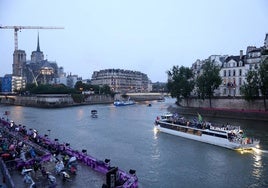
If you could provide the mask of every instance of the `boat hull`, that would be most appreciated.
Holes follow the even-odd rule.
[[[162,132],[177,136],[201,142],[218,146],[234,150],[249,150],[255,148],[256,148],[257,144],[256,143],[252,144],[249,144],[245,145],[233,142],[230,142],[228,139],[224,138],[220,138],[208,135],[200,134],[192,134],[175,130],[162,127],[158,124],[156,124],[155,127],[158,130]]]
[[[123,102],[119,101],[121,102],[114,102],[114,105],[117,106],[122,106],[133,105],[136,103],[134,102]]]

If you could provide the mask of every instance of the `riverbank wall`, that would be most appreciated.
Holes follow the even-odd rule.
[[[268,123],[268,112],[255,110],[241,110],[233,109],[219,108],[215,108],[195,107],[185,107],[177,106],[173,105],[173,106],[168,107],[168,111],[175,113],[175,112],[179,114],[185,115],[196,116],[200,114],[205,117],[221,118],[238,119],[248,120],[261,121],[267,121]]]
[[[82,105],[103,104],[112,104],[114,101],[114,99],[122,99],[122,95],[118,94],[113,97],[109,95],[86,95],[84,98],[83,102],[77,103],[79,102],[75,102],[70,94],[38,94],[40,95],[28,96],[19,96],[15,95],[3,96],[1,97],[0,102],[2,104],[8,105],[27,106],[33,107],[48,108],[58,108],[76,106]],[[163,95],[159,93],[127,93],[126,95],[132,99],[133,100],[138,102],[141,101],[146,101],[157,100],[163,98]]]
[[[265,111],[264,107],[264,103],[262,99],[260,99],[252,101],[246,101],[245,99],[236,97],[237,98],[233,98],[232,97],[228,98],[217,98],[211,99],[211,108],[219,108],[224,109],[224,108],[228,109],[243,110],[250,110],[261,111]],[[186,100],[183,99],[180,103],[181,106],[186,107],[205,108],[210,107],[209,100],[210,99],[204,99],[204,100],[196,98],[192,98],[188,99],[188,105]]]
[[[36,107],[45,108],[58,108],[76,106],[82,105],[101,104],[108,104],[113,102],[115,100],[109,95],[90,95],[86,97],[85,97],[84,101],[79,103],[75,102],[74,101],[71,95],[67,94],[39,94],[41,95],[29,96],[6,96],[1,98],[1,104],[9,105],[24,106]]]
[[[211,108],[208,99],[202,100],[203,99],[192,98],[187,101],[183,99],[180,103],[180,106],[174,106],[168,108],[172,112],[176,112],[180,114],[197,116],[197,112],[203,116],[219,118],[223,118],[240,119],[249,120],[268,121],[268,112],[264,108],[263,100],[257,100],[249,102],[241,98],[235,97],[237,98],[219,98],[211,99]]]

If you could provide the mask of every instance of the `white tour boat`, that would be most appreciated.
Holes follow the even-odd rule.
[[[128,100],[115,100],[114,103],[115,106],[121,106],[134,105],[135,103],[136,102],[132,100],[131,101],[129,97]]]
[[[254,148],[259,148],[259,140],[253,138],[245,137],[242,131],[239,126],[225,125],[219,126],[213,125],[210,123],[202,121],[202,117],[198,114],[200,120],[191,121],[187,121],[184,117],[180,117],[176,114],[167,113],[162,115],[155,120],[155,128],[160,131],[163,132],[182,137],[202,142],[219,146],[231,149],[238,150],[250,150]]]

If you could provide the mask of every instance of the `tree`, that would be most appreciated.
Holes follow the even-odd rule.
[[[246,76],[246,83],[241,86],[241,92],[243,95],[245,99],[245,100],[250,101],[254,101],[258,96],[259,98],[259,84],[258,75],[257,66],[256,69],[249,70]]]
[[[46,84],[42,84],[37,86],[34,84],[30,84],[32,85],[28,85],[26,89],[28,89],[25,91],[28,91],[33,94],[63,94],[78,93],[74,90],[76,89],[70,88],[68,87],[63,84],[52,84],[54,85]]]
[[[77,81],[75,85],[76,86],[74,86],[77,91],[81,91],[85,89],[84,87],[84,83],[83,85],[82,81]]]
[[[208,60],[203,64],[202,68],[203,72],[200,76],[197,77],[196,82],[197,90],[199,94],[199,95],[202,99],[209,98],[210,108],[211,106],[211,98],[212,98],[214,94],[214,90],[218,88],[222,81],[222,80],[219,73],[220,71],[220,67],[216,65],[215,65],[214,61],[210,61]]]
[[[176,98],[178,103],[180,102],[182,97],[186,99],[188,106],[188,100],[190,96],[190,94],[194,87],[194,82],[192,70],[183,66],[179,67],[180,66],[173,66],[172,70],[168,71],[167,72],[168,76],[169,80],[168,78],[167,88],[170,93],[172,97]]]
[[[111,94],[112,93],[110,89],[110,86],[105,84],[105,86],[104,84],[102,88],[101,86],[101,93],[106,94]]]
[[[261,61],[260,67],[258,72],[259,74],[259,84],[260,90],[263,98],[264,104],[264,108],[266,112],[267,110],[266,99],[268,95],[268,56],[262,63]]]
[[[157,83],[153,83],[152,86],[152,92],[167,92],[167,84],[166,83],[156,82]]]

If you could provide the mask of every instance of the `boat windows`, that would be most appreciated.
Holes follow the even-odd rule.
[[[201,132],[206,135],[208,135],[222,138],[226,138],[227,140],[227,135],[224,135],[210,132],[205,131]]]

